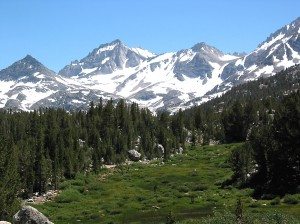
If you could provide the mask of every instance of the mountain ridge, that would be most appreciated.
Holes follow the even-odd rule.
[[[221,95],[236,85],[263,77],[268,77],[290,66],[300,63],[300,17],[289,24],[284,26],[273,33],[253,51],[247,54],[227,54],[204,42],[197,43],[190,48],[181,50],[177,52],[169,52],[157,55],[151,52],[141,48],[128,47],[119,39],[98,46],[81,59],[73,61],[56,73],[51,70],[29,55],[0,71],[0,107],[11,108],[10,104],[21,110],[30,110],[39,106],[45,107],[60,106],[74,109],[86,107],[90,101],[102,97],[110,97],[114,99],[124,98],[130,101],[136,101],[139,105],[147,107],[153,111],[164,109],[175,111],[179,109],[195,106]],[[24,98],[33,97],[24,90],[32,91],[37,98],[31,100],[24,104]],[[58,100],[62,96],[66,97],[62,100]],[[41,92],[46,94],[41,98]]]

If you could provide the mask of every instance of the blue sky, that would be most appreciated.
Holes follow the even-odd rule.
[[[142,47],[156,53],[160,53],[188,48],[199,42],[205,42],[218,48],[224,52],[248,52],[256,48],[258,44],[266,39],[271,33],[300,16],[300,0],[208,0],[204,1],[198,0],[47,0],[28,0],[24,1],[16,0],[0,0],[0,70],[29,54],[35,57],[51,69],[57,71],[73,60],[80,59],[102,43],[106,43],[118,38],[130,47],[137,46]]]

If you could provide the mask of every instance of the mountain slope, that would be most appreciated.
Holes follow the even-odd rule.
[[[150,53],[146,54],[128,47],[118,40],[102,45],[98,48],[94,49],[90,54],[81,60],[73,62],[58,73],[62,76],[68,77],[77,82],[81,83],[87,88],[95,90],[100,90],[115,94],[136,102],[153,110],[166,107],[170,108],[197,97],[201,96],[222,82],[219,76],[226,65],[230,62],[237,60],[239,57],[231,55],[227,55],[215,48],[203,43],[197,44],[191,48],[174,53],[167,53],[156,56]]]
[[[40,107],[60,107],[70,109],[78,108],[87,106],[91,100],[97,100],[101,97],[108,98],[117,96],[100,91],[95,91],[81,87],[82,85],[62,77],[58,76],[55,72],[51,71],[30,55],[27,55],[26,57],[14,63],[7,68],[0,71],[0,107],[2,107],[20,110],[29,110],[36,109]]]
[[[279,99],[294,92],[300,91],[300,65],[290,66],[289,68],[279,72],[273,76],[269,77],[262,77],[257,80],[250,81],[234,87],[221,96],[211,100],[198,106],[199,107],[209,107],[214,108],[214,112],[220,111],[226,105],[230,105],[239,100],[242,101],[247,101],[252,100],[258,102],[263,99],[274,98]],[[194,110],[196,107],[186,110]]]
[[[232,88],[232,87],[243,83],[249,81],[258,79],[260,77],[268,77],[273,75],[280,71],[296,64],[300,63],[300,17],[291,23],[283,27],[272,34],[252,52],[236,61],[233,62],[226,65],[221,75],[222,83],[214,87],[213,89],[202,96],[194,99],[184,104],[184,107],[189,107],[200,104],[221,95]]]

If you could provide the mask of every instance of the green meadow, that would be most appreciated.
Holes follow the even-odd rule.
[[[64,181],[60,186],[62,192],[54,201],[39,205],[34,205],[52,221],[57,224],[78,223],[166,223],[170,217],[180,223],[203,223],[199,220],[207,221],[214,214],[233,214],[236,208],[237,200],[241,199],[244,213],[253,217],[275,213],[294,217],[296,224],[300,218],[300,195],[289,195],[284,198],[276,198],[272,200],[256,200],[251,197],[253,189],[239,189],[233,186],[222,187],[222,183],[230,178],[232,173],[228,160],[231,150],[239,144],[226,144],[224,145],[196,147],[198,148],[186,151],[184,155],[175,155],[167,162],[157,160],[147,164],[137,163],[119,166],[113,169],[104,169],[98,174],[79,175],[73,180]]]

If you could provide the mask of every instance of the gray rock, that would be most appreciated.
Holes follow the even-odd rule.
[[[209,139],[209,145],[212,146],[220,144],[220,142],[216,140],[213,139]]]
[[[177,153],[180,154],[182,154],[184,150],[182,149],[184,148],[180,147],[177,149]]]
[[[133,149],[128,151],[129,159],[133,161],[139,161],[141,158],[141,152],[140,154],[137,150]]]
[[[158,144],[156,146],[157,153],[159,157],[163,157],[165,150],[163,146],[164,145]]]
[[[4,221],[0,221],[0,224],[12,224],[10,222]]]
[[[13,220],[13,224],[53,224],[53,223],[49,221],[49,219],[36,209],[30,206],[25,206],[14,215]]]

